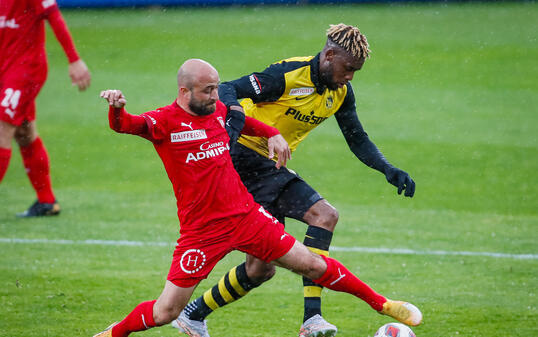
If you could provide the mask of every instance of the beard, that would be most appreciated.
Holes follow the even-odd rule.
[[[201,101],[197,100],[193,97],[191,97],[191,99],[188,105],[189,105],[190,110],[196,114],[197,115],[203,116],[211,114],[215,111],[216,107],[215,105],[215,101]]]
[[[326,72],[319,74],[322,76],[320,76],[324,84],[326,85],[329,90],[336,90],[339,88],[337,84],[333,81],[333,71],[330,67]]]

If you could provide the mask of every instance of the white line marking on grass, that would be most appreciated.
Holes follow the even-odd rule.
[[[329,249],[335,252],[350,252],[369,253],[386,254],[409,255],[427,255],[450,256],[481,256],[497,258],[527,259],[532,260],[538,259],[538,254],[514,254],[487,252],[453,251],[435,250],[416,250],[401,248],[384,248],[362,247],[342,247],[334,246]],[[34,239],[12,238],[0,238],[0,243],[36,244],[52,244],[75,245],[98,245],[121,246],[158,246],[163,247],[170,246],[174,246],[176,242],[153,242],[139,241],[117,240],[75,240],[53,239]]]
[[[509,254],[505,253],[483,252],[458,251],[428,250],[416,250],[400,248],[396,248],[392,249],[388,248],[354,247],[330,247],[331,251],[372,253],[405,255],[433,255],[446,256],[450,255],[463,256],[482,256],[498,258],[527,259],[532,259],[530,260],[538,259],[538,254]]]
[[[10,238],[0,238],[0,243],[9,243],[32,244],[52,244],[75,245],[99,245],[122,246],[172,246],[176,244],[175,242],[171,243],[167,242],[149,242],[139,241],[117,240],[75,240],[53,239],[32,239]]]

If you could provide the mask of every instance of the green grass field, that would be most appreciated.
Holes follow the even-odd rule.
[[[338,247],[398,248],[424,252],[476,252],[508,254],[501,256],[477,255],[375,253],[338,251],[332,253],[362,279],[390,298],[410,300],[423,310],[425,324],[414,329],[417,336],[538,336],[538,110],[538,49],[537,38],[538,6],[533,2],[506,3],[332,6],[320,7],[182,8],[175,9],[63,11],[80,53],[92,71],[93,81],[90,90],[80,94],[70,87],[65,56],[48,29],[49,79],[38,99],[38,127],[50,154],[55,192],[64,210],[58,218],[18,220],[13,214],[26,208],[35,200],[16,148],[8,171],[0,187],[0,337],[90,336],[125,316],[139,302],[156,298],[162,289],[178,234],[175,200],[163,167],[150,142],[136,137],[116,134],[108,128],[106,103],[97,97],[101,89],[121,88],[127,97],[129,112],[138,113],[171,103],[176,95],[175,71],[186,58],[205,58],[219,70],[222,81],[262,69],[273,61],[292,56],[314,55],[323,47],[325,30],[331,22],[356,24],[367,36],[374,54],[353,80],[358,102],[359,116],[371,138],[393,164],[409,172],[418,185],[414,199],[399,197],[381,174],[364,166],[350,153],[333,118],[319,127],[299,148],[290,164],[341,212],[333,244]],[[302,319],[302,284],[299,277],[281,269],[272,280],[242,300],[209,316],[210,336],[255,337],[296,336]],[[328,291],[324,293],[324,316],[339,327],[341,337],[370,336],[389,319],[373,312],[368,305],[348,295]],[[225,258],[195,292],[196,297],[233,265],[243,261],[243,254],[234,253]],[[83,240],[122,240],[171,243],[167,245],[125,246],[79,243]],[[176,331],[167,326],[139,334],[143,336],[176,336]],[[288,221],[287,230],[301,239],[305,230],[303,223]],[[31,243],[15,243],[6,239],[43,240]],[[528,259],[517,258],[516,254],[534,254]]]

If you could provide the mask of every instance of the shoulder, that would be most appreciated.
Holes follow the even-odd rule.
[[[143,115],[145,116],[149,116],[154,123],[155,123],[155,119],[162,123],[166,122],[167,120],[174,119],[174,115],[176,115],[174,104],[170,104],[172,105],[163,106],[150,111],[144,113]]]
[[[310,66],[310,62],[314,56],[309,56],[307,57],[294,57],[282,60],[274,63],[270,65],[267,69],[270,70],[282,72],[288,72],[293,71],[300,68]]]
[[[219,99],[216,103],[216,112],[222,113],[226,114],[227,112],[227,108],[225,104],[221,101]]]

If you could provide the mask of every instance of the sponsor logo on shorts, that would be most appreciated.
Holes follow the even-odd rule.
[[[19,28],[19,26],[16,22],[14,18],[10,19],[8,19],[4,16],[0,16],[0,28],[9,28],[14,29]]]
[[[191,161],[197,162],[197,161],[214,157],[222,155],[226,151],[230,149],[229,144],[221,141],[219,142],[211,143],[210,144],[208,140],[200,145],[200,151],[194,153],[192,152],[187,155],[186,163],[189,163]]]
[[[258,80],[256,76],[252,74],[249,77],[251,84],[252,85],[255,92],[255,93],[259,95],[261,92],[261,91]]]
[[[207,139],[206,131],[203,129],[198,129],[200,130],[184,131],[175,133],[171,133],[171,142],[173,143],[178,142],[195,141],[193,140]]]
[[[316,90],[312,87],[304,87],[300,88],[294,88],[290,90],[289,95],[292,96],[301,96],[310,95],[315,92],[313,91]]]
[[[183,271],[188,274],[193,274],[201,270],[204,265],[206,261],[206,256],[204,252],[198,249],[190,249],[185,251],[182,256],[180,260],[180,266]]]
[[[264,206],[259,206],[261,207],[257,210],[261,213],[268,218],[272,220],[273,223],[278,223],[278,220],[275,218],[268,212],[262,207]],[[285,234],[281,237],[281,241],[285,236],[286,234]]]

